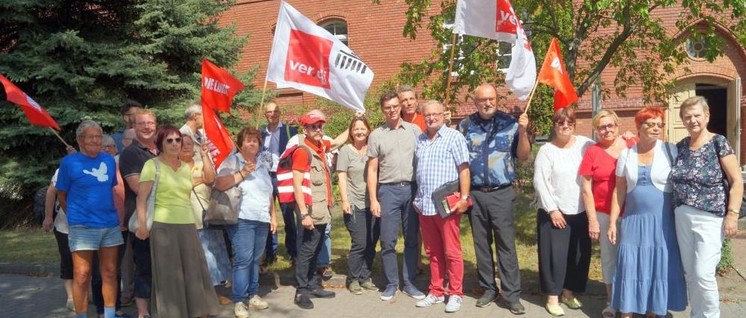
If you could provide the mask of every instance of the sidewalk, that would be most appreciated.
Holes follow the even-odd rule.
[[[509,312],[493,304],[485,308],[478,308],[474,305],[479,296],[473,280],[465,281],[465,295],[462,310],[454,314],[444,314],[444,304],[438,304],[429,308],[415,308],[416,301],[400,293],[390,301],[384,302],[379,299],[377,292],[368,292],[358,296],[350,294],[344,287],[344,275],[337,275],[325,283],[328,289],[337,292],[337,297],[333,299],[314,299],[315,310],[302,310],[293,304],[294,289],[292,285],[293,277],[286,273],[282,275],[270,274],[262,276],[260,295],[270,303],[270,309],[258,312],[252,312],[252,317],[379,317],[383,318],[404,317],[512,317]],[[31,265],[0,264],[0,297],[0,318],[9,317],[73,317],[72,313],[64,308],[65,298],[61,282],[56,276],[56,265]],[[742,234],[732,240],[734,257],[734,268],[726,276],[718,278],[721,295],[721,317],[726,318],[746,317],[746,280],[738,274],[746,275],[746,219],[741,224]],[[570,310],[565,307],[565,317],[600,317],[600,312],[605,306],[605,299],[602,285],[598,282],[589,282],[588,292],[578,298],[585,304],[581,310]],[[523,281],[522,301],[527,310],[523,317],[552,317],[543,309],[543,298],[538,293],[537,283]],[[222,306],[218,317],[233,317],[232,305]],[[427,277],[419,276],[415,283],[421,290],[426,291],[428,282]],[[688,311],[673,313],[672,317],[688,317]],[[90,305],[88,317],[95,317],[95,309]],[[126,307],[124,311],[130,314],[136,313],[134,307]]]

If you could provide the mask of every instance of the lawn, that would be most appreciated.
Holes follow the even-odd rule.
[[[19,229],[0,231],[0,263],[58,263],[57,249],[53,234],[34,228]],[[515,205],[517,238],[516,243],[522,279],[526,282],[538,285],[538,278],[535,225],[536,211],[531,205],[531,196],[524,194],[518,194]],[[332,250],[333,248],[331,265],[334,271],[341,274],[346,273],[347,259],[350,243],[350,237],[344,225],[340,207],[335,207],[333,211]],[[476,264],[470,225],[467,217],[462,217],[461,230],[462,243],[465,265],[465,273],[466,279],[475,279]],[[290,271],[290,263],[282,256],[286,255],[284,245],[284,235],[279,235],[280,243],[278,249],[278,261],[269,268],[275,271]],[[590,280],[601,280],[598,245],[594,244],[594,258],[591,265]],[[377,259],[374,269],[374,275],[380,275],[380,263]],[[403,247],[403,240],[399,239],[397,250],[401,251]],[[280,223],[279,229],[283,232],[283,227]],[[423,254],[423,259],[427,264],[427,259]]]

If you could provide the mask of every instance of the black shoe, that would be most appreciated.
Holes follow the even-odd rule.
[[[295,299],[294,301],[296,305],[303,309],[313,309],[314,307],[313,303],[306,293],[299,293],[295,295]]]
[[[496,292],[493,290],[486,290],[482,296],[477,300],[476,305],[476,306],[481,308],[484,307],[489,306],[496,298]]]
[[[500,297],[497,302],[498,306],[504,308],[508,309],[512,314],[516,315],[520,315],[525,314],[525,309],[523,305],[521,304],[519,300],[513,303],[508,302],[507,300],[502,297]]]
[[[327,291],[322,288],[313,289],[310,293],[312,297],[319,298],[334,298],[335,296],[335,292],[329,291]]]

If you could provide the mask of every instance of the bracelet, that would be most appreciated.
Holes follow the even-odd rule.
[[[242,177],[243,180],[245,177],[241,171],[242,170],[238,170],[239,175]]]
[[[730,208],[728,209],[727,210],[727,214],[733,214],[740,215],[740,212],[734,209]]]

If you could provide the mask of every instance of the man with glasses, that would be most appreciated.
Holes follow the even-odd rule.
[[[136,136],[131,145],[126,148],[121,152],[119,166],[120,172],[126,183],[125,192],[125,223],[128,224],[129,220],[133,215],[135,210],[136,198],[138,194],[140,173],[146,161],[156,156],[158,152],[155,142],[157,127],[156,115],[150,109],[140,109],[135,115],[134,125]],[[132,246],[135,267],[134,284],[134,295],[138,311],[138,317],[150,317],[148,308],[151,289],[151,264],[149,240],[140,240],[132,234],[128,241]]]
[[[424,105],[422,114],[427,126],[426,132],[418,136],[415,153],[416,165],[417,194],[414,199],[414,205],[419,213],[419,218],[422,236],[430,261],[431,274],[429,291],[427,297],[417,302],[416,307],[427,307],[444,302],[446,288],[445,280],[447,280],[449,298],[444,311],[450,313],[457,312],[461,306],[463,294],[463,257],[460,238],[460,226],[461,214],[467,211],[468,205],[470,183],[469,166],[469,155],[464,136],[454,129],[445,126],[444,119],[445,108],[439,101],[431,100]],[[447,211],[451,213],[447,216],[439,215],[432,198],[434,192],[442,186],[452,182],[457,182],[460,199]]]
[[[262,150],[271,153],[273,158],[273,164],[270,171],[273,183],[273,196],[278,197],[276,169],[279,158],[282,153],[286,148],[289,140],[298,133],[297,128],[286,124],[281,121],[281,111],[279,106],[274,102],[270,102],[265,105],[265,117],[267,121],[267,125],[260,130],[262,135]],[[291,265],[294,265],[297,255],[297,249],[295,236],[297,231],[294,213],[294,204],[280,204],[284,223],[285,235],[285,245]],[[278,242],[277,237],[277,232],[273,233],[269,232],[265,252],[265,259],[261,266],[264,268],[268,265],[275,262],[277,246]]]
[[[419,224],[417,215],[412,205],[416,187],[414,180],[414,155],[416,139],[423,132],[416,125],[406,122],[401,118],[399,98],[396,93],[390,92],[382,95],[379,101],[386,124],[377,128],[370,134],[368,148],[367,186],[370,200],[370,211],[374,217],[380,218],[380,229],[381,255],[387,286],[380,296],[381,300],[387,301],[393,298],[399,287],[398,259],[396,253],[396,244],[398,237],[399,225],[402,225],[404,240],[404,259],[402,273],[403,282],[402,293],[419,300],[425,298],[424,294],[415,287],[413,283],[417,270],[419,238]]]
[[[513,202],[516,196],[512,183],[515,178],[515,160],[527,160],[530,155],[530,144],[527,131],[528,117],[524,112],[517,120],[513,116],[498,108],[496,88],[491,84],[484,83],[476,88],[473,95],[477,111],[460,122],[459,129],[466,138],[470,156],[471,193],[474,203],[470,218],[477,261],[478,283],[485,293],[477,300],[476,307],[485,307],[497,299],[497,290],[492,249],[493,235],[497,248],[501,296],[497,304],[515,314],[525,314],[525,309],[520,300],[520,276],[515,243],[515,228],[513,208]]]
[[[320,110],[311,110],[300,119],[305,137],[301,142],[301,147],[292,154],[293,184],[296,204],[295,211],[299,221],[299,226],[297,234],[298,244],[298,253],[296,267],[296,279],[297,287],[294,302],[303,309],[311,309],[315,306],[309,297],[326,298],[336,297],[334,292],[324,290],[315,272],[315,265],[323,244],[324,235],[327,225],[331,222],[332,188],[331,174],[326,162],[326,153],[331,149],[331,143],[323,139],[323,127],[326,121],[325,115]],[[304,194],[304,190],[310,190],[310,197]],[[303,177],[310,172],[310,180]]]
[[[127,147],[123,143],[123,136],[124,132],[128,129],[134,128],[135,113],[143,106],[136,101],[128,99],[122,105],[120,109],[123,121],[125,125],[123,129],[119,130],[112,135],[117,147],[117,152],[120,153]]]

